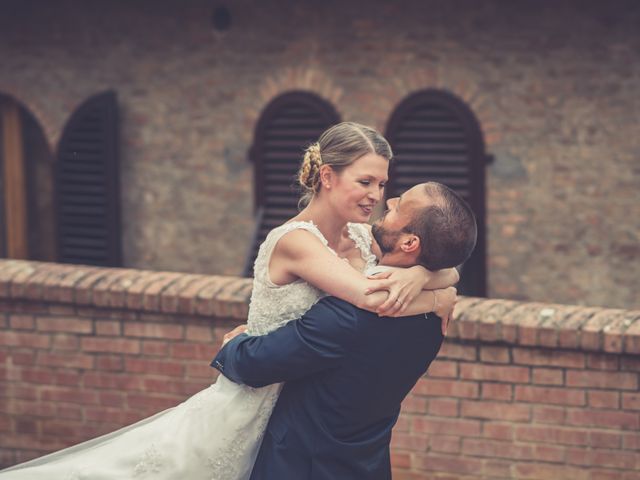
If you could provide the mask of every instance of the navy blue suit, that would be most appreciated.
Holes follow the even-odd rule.
[[[397,318],[381,318],[336,298],[329,297],[320,301],[301,318],[265,336],[257,337],[241,335],[232,340],[218,354],[211,364],[233,381],[255,387],[286,381],[273,413],[250,480],[340,480],[391,479],[389,445],[392,429],[398,418],[401,402],[437,355],[443,339],[439,318],[431,314]]]

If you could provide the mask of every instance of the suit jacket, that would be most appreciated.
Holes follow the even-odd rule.
[[[433,314],[394,318],[379,317],[336,298],[327,297],[314,306],[301,318],[265,336],[254,337],[241,335],[232,340],[218,354],[211,364],[233,381],[255,387],[281,382],[286,382],[273,412],[250,480],[342,480],[391,479],[389,447],[392,429],[398,418],[401,402],[437,355],[443,340],[439,318]]]

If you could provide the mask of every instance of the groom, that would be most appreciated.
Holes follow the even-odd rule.
[[[251,337],[244,334],[236,336],[221,349],[211,365],[233,381],[255,387],[286,381],[271,417],[250,480],[340,480],[391,479],[389,445],[392,429],[398,417],[402,401],[436,356],[443,339],[439,319],[431,314],[392,318],[380,317],[333,297],[327,297],[320,301],[302,317],[265,336]],[[467,204],[456,194],[443,185],[431,182],[413,187],[399,198],[388,200],[389,211],[373,226],[373,233],[382,251],[381,264],[398,266],[423,265],[430,269],[452,267],[464,262],[474,248],[476,237],[475,219]]]

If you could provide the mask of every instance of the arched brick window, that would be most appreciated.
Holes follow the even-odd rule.
[[[0,257],[49,261],[56,261],[53,186],[53,158],[43,131],[38,121],[25,106],[11,96],[0,93]]]
[[[311,143],[317,140],[321,133],[330,126],[339,122],[339,116],[331,104],[313,93],[296,91],[283,94],[271,101],[264,110],[257,123],[253,144],[250,151],[250,158],[254,165],[255,207],[256,211],[256,226],[244,270],[246,276],[252,275],[253,267],[258,248],[270,230],[296,215],[299,196],[299,191],[296,185],[296,175],[302,159],[304,149]]]
[[[118,266],[122,265],[121,244],[119,172],[117,145],[117,112],[116,93],[110,91],[90,97],[74,112],[65,127],[59,146],[56,170],[58,262],[107,266]]]
[[[398,196],[416,183],[435,181],[445,184],[460,194],[471,206],[478,220],[478,243],[472,256],[463,266],[459,288],[460,293],[467,295],[486,296],[485,211],[485,166],[488,161],[480,128],[475,116],[465,103],[448,92],[428,89],[410,95],[397,106],[388,123],[386,135],[393,149],[395,160],[386,196]]]

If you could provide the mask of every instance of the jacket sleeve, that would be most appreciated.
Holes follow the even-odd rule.
[[[292,321],[275,331],[263,336],[240,335],[229,342],[218,352],[211,365],[232,381],[254,387],[260,387],[275,383],[290,381],[338,366],[347,351],[355,335],[356,319],[355,308],[349,304],[335,298],[326,298],[314,306],[300,319]]]

